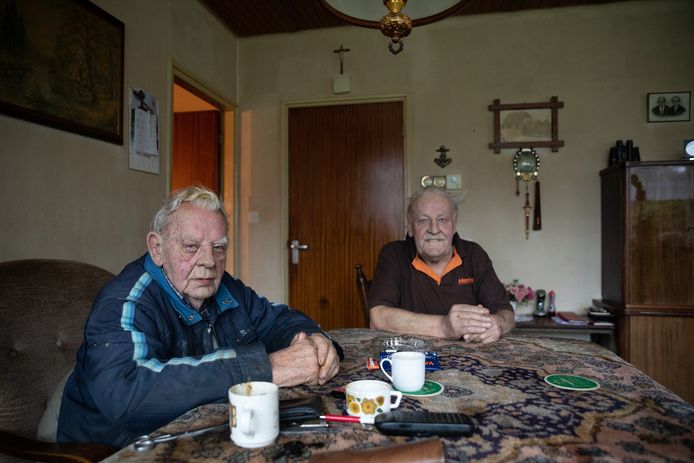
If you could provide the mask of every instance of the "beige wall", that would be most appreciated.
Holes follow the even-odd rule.
[[[66,258],[90,262],[115,272],[145,250],[144,239],[151,216],[168,190],[172,67],[173,63],[229,101],[240,101],[240,276],[259,291],[277,300],[286,300],[286,174],[282,122],[283,103],[334,100],[330,80],[340,67],[333,50],[341,44],[353,50],[345,57],[345,70],[353,81],[349,99],[396,95],[407,97],[408,193],[414,191],[421,174],[461,173],[466,194],[458,227],[464,237],[480,242],[492,256],[499,275],[505,282],[517,276],[534,287],[557,290],[559,308],[580,309],[600,294],[599,213],[599,170],[605,166],[608,148],[618,138],[635,140],[645,161],[679,157],[683,138],[694,138],[694,123],[647,124],[645,102],[647,92],[694,90],[694,3],[688,0],[648,0],[607,5],[456,18],[414,30],[403,53],[394,57],[386,49],[387,40],[374,30],[346,27],[237,40],[197,1],[98,0],[94,2],[126,24],[125,86],[143,87],[160,99],[161,176],[128,169],[128,142],[119,146],[0,115],[0,193],[6,201],[0,232],[0,261],[32,257]],[[495,97],[505,102],[544,101],[555,94],[566,104],[559,114],[559,134],[566,144],[557,154],[542,150],[543,230],[523,239],[522,199],[515,196],[511,165],[512,149],[495,156],[486,146],[491,140],[491,114],[486,107]],[[441,143],[449,147],[453,163],[443,171],[432,162]],[[248,224],[248,212],[259,212],[259,223]]]
[[[403,94],[407,99],[407,131],[408,193],[414,192],[421,174],[461,173],[465,194],[458,229],[465,238],[479,242],[490,254],[502,281],[518,278],[535,288],[555,289],[561,310],[581,310],[600,294],[600,210],[599,171],[605,167],[609,148],[618,139],[634,139],[644,161],[680,158],[683,138],[694,138],[693,122],[655,124],[646,122],[646,94],[650,92],[694,90],[694,3],[689,0],[648,0],[603,5],[454,18],[414,30],[400,55],[389,54],[386,40],[378,31],[349,27],[240,39],[239,63],[242,175],[241,234],[242,242],[241,277],[258,290],[277,299],[286,300],[286,174],[283,138],[283,103],[332,100],[331,77],[340,69],[334,50],[342,44],[352,50],[345,57],[345,72],[351,77],[353,98]],[[516,197],[511,163],[513,149],[496,156],[486,145],[492,140],[492,115],[486,108],[496,97],[505,103],[546,101],[555,94],[566,104],[559,112],[559,135],[566,145],[556,153],[540,148],[543,230],[523,238],[522,197]],[[441,143],[449,147],[453,162],[443,170],[432,162]],[[248,212],[259,212],[260,222],[252,225],[245,222]]]
[[[236,101],[236,38],[206,9],[198,1],[140,0],[95,0],[96,4],[125,23],[125,101],[130,86],[141,87],[159,99],[160,109],[159,125],[161,158],[161,176],[128,169],[128,139],[120,146],[45,127],[0,115],[0,195],[5,200],[0,237],[0,261],[36,257],[71,259],[89,262],[115,272],[146,250],[144,239],[151,217],[168,191],[172,93],[172,64],[176,65],[229,101]],[[126,115],[124,122],[127,130],[130,118]]]

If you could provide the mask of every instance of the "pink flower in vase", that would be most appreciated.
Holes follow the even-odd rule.
[[[520,284],[518,279],[514,279],[512,283],[506,285],[505,287],[511,299],[509,300],[518,302],[520,304],[526,303],[535,298],[534,292],[531,287]]]

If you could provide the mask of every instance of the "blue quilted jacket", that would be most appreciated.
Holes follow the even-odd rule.
[[[147,254],[130,264],[97,295],[86,325],[84,339],[77,355],[76,367],[65,386],[59,418],[58,442],[92,442],[124,447],[140,435],[149,433],[198,405],[226,400],[229,386],[248,380],[271,381],[272,377],[268,354],[288,346],[297,332],[324,333],[314,321],[285,305],[271,303],[238,280],[225,273],[218,291],[198,312],[192,308],[174,291],[162,271]]]

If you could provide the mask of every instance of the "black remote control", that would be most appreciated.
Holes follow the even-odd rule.
[[[382,433],[388,435],[408,435],[423,436],[436,435],[441,436],[454,435],[471,436],[474,430],[474,424],[471,418],[463,413],[453,413],[418,411],[404,411],[396,410],[375,416],[375,427]]]

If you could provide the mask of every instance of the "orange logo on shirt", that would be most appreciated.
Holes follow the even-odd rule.
[[[475,279],[471,277],[466,277],[468,278],[460,278],[458,281],[458,285],[469,285],[474,283],[475,281]]]

